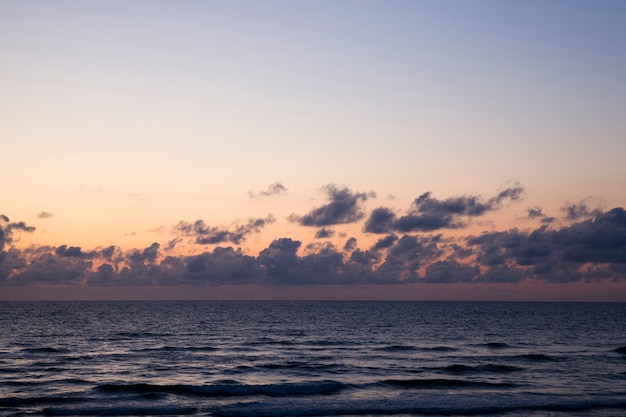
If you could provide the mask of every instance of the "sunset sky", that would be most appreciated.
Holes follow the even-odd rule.
[[[62,1],[0,0],[0,299],[281,299],[586,300],[626,301],[626,3],[621,1]]]

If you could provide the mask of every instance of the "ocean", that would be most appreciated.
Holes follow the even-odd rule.
[[[74,415],[96,416],[198,415],[203,416],[525,416],[544,417],[573,416],[626,417],[626,303],[416,302],[214,302],[4,302],[0,303],[0,416]]]

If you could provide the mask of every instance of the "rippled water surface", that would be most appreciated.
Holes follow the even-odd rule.
[[[0,415],[200,415],[231,416],[430,415],[591,416],[626,416],[626,303],[335,302],[0,302]]]

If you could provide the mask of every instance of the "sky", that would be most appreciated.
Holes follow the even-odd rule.
[[[620,1],[230,1],[64,1],[0,0],[0,300],[59,299],[364,299],[626,301],[626,21],[626,2]]]

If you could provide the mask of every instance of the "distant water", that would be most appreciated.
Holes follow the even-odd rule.
[[[561,416],[626,417],[626,303],[340,302],[0,302],[0,415],[82,415],[97,416],[192,415],[227,416],[439,416],[478,415],[554,417]]]

